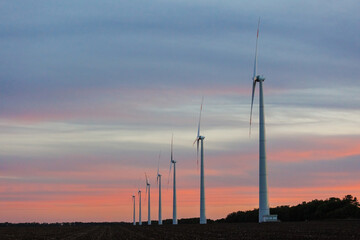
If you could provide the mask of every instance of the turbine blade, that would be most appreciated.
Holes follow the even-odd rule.
[[[170,166],[168,178],[168,185],[169,185],[171,173],[172,166],[173,162],[173,135],[172,133],[171,146],[171,153]]]
[[[199,167],[199,140],[201,139],[198,139],[197,142],[197,170]]]
[[[158,166],[157,171],[157,175],[159,175],[159,163],[161,155],[161,150],[159,153]]]
[[[251,135],[251,131],[252,115],[253,105],[255,90],[256,86],[257,70],[257,54],[258,44],[259,30],[260,22],[260,18],[259,16],[258,22],[257,33],[256,42],[255,55],[254,66],[253,79],[252,96],[251,106],[250,119],[249,134],[249,138]]]
[[[202,97],[202,100],[200,110],[199,120],[198,124],[198,128],[197,139],[200,135],[200,130],[201,116],[202,108],[204,97]]]
[[[159,170],[159,165],[161,154],[161,150],[159,153],[158,165],[157,172],[157,184],[158,186],[159,173],[160,175]]]
[[[146,173],[145,171],[146,184],[147,186],[148,184],[148,178]]]
[[[172,133],[171,147],[171,162],[173,159],[173,135]]]
[[[168,185],[170,181],[170,175],[171,177],[170,173],[171,175],[172,163],[171,161],[170,166],[168,177]]]
[[[166,190],[168,191],[169,189],[170,182],[172,179],[171,171],[172,165],[171,167],[172,163],[171,163],[169,172],[167,180]]]
[[[199,120],[198,125],[198,129],[197,136],[193,144],[194,145],[196,141],[197,145],[197,168],[198,170],[199,162],[199,148],[200,132],[201,116],[203,103],[204,97],[202,97],[202,100],[200,108]]]
[[[257,75],[257,49],[258,45],[259,29],[260,22],[260,18],[259,16],[258,23],[257,33],[256,44],[255,54],[254,67],[253,78],[254,80]]]
[[[256,81],[255,80],[253,81],[252,94],[251,106],[250,119],[249,134],[249,138],[251,134],[252,115],[253,107],[254,97],[256,85]]]
[[[200,110],[200,115],[198,125],[197,138],[200,136],[200,122],[201,118],[200,120],[201,116],[201,112]]]
[[[146,186],[146,189],[145,200],[146,202],[147,196],[147,192],[148,186]]]
[[[157,184],[158,186],[159,172],[159,163],[161,151],[160,151],[158,163],[157,174]]]

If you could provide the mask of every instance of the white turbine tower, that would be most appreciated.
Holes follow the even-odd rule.
[[[139,202],[139,225],[142,225],[141,216],[141,191],[139,188],[138,192]]]
[[[161,199],[161,176],[162,176],[159,172],[159,162],[158,160],[157,178],[157,182],[159,189],[159,206],[158,223],[160,225],[162,225],[162,216]],[[159,159],[160,160],[161,151],[159,154]]]
[[[132,195],[133,205],[133,225],[136,225],[135,212],[135,195]]]
[[[200,140],[201,142],[201,156],[200,169],[201,173],[200,180],[200,224],[206,224],[207,222],[205,212],[205,196],[204,177],[204,156],[203,145],[203,141],[205,137],[200,135],[200,128],[201,116],[203,101],[203,97],[202,99],[202,103],[201,103],[199,120],[198,127],[198,131],[197,136],[194,142],[194,144],[197,143],[197,163],[198,163],[199,143]]]
[[[254,97],[255,90],[257,81],[259,84],[259,90],[260,94],[259,105],[259,223],[263,222],[276,221],[277,219],[277,215],[270,215],[268,200],[268,193],[267,176],[266,163],[265,126],[264,106],[263,89],[263,83],[265,79],[259,75],[257,75],[257,50],[259,31],[260,18],[259,17],[257,32],[256,44],[254,66],[253,81],[252,92],[252,96],[250,118],[250,132],[251,130],[252,112]]]
[[[171,156],[170,163],[169,178],[171,172],[172,164],[174,165],[173,170],[173,224],[177,224],[178,223],[177,218],[177,214],[176,197],[176,162],[173,158],[173,137],[172,135],[171,146]]]
[[[148,195],[148,225],[151,225],[151,221],[150,208],[150,184],[147,176],[145,172],[146,184],[146,192]]]

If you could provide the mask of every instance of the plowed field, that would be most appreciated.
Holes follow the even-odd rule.
[[[323,221],[321,222],[289,222],[260,224],[254,223],[216,223],[204,225],[194,224],[165,225],[159,226],[155,224],[151,226],[138,226],[115,224],[85,224],[68,226],[52,225],[24,226],[18,225],[0,226],[0,240],[27,239],[80,239],[105,239],[107,240],[118,239],[189,239],[193,240],[200,239],[285,239],[353,239],[360,240],[360,221]]]

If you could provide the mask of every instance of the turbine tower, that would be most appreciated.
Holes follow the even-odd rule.
[[[150,208],[150,184],[147,176],[145,172],[146,184],[146,192],[148,195],[148,225],[151,225],[151,221]]]
[[[204,156],[203,145],[203,141],[205,137],[200,135],[200,125],[202,108],[203,102],[203,97],[202,100],[200,110],[200,114],[199,119],[197,136],[193,144],[197,143],[197,163],[198,165],[199,145],[199,141],[201,141],[201,158],[200,167],[201,171],[200,178],[200,224],[206,224],[207,222],[205,212],[205,196],[204,177]]]
[[[135,212],[135,195],[132,195],[133,205],[133,225],[135,226],[136,225]]]
[[[159,206],[158,223],[160,225],[162,225],[162,216],[161,199],[161,176],[162,176],[159,172],[159,162],[158,160],[157,178],[157,182],[159,189]],[[160,160],[161,151],[159,154],[159,159]]]
[[[171,156],[170,163],[169,178],[170,176],[172,165],[172,163],[174,167],[173,168],[173,224],[177,224],[178,223],[177,218],[177,214],[176,197],[176,162],[173,158],[173,136],[172,134],[171,147]]]
[[[266,153],[265,122],[264,107],[263,86],[264,78],[257,74],[257,49],[259,33],[260,18],[259,17],[257,32],[256,44],[254,66],[253,78],[252,95],[251,105],[250,120],[250,134],[251,132],[252,113],[254,97],[256,83],[259,83],[259,92],[260,96],[259,101],[259,223],[273,221],[277,221],[277,215],[270,215],[268,200],[268,186],[267,181],[266,158]]]
[[[142,225],[141,216],[141,191],[139,188],[138,192],[139,200],[139,225]]]

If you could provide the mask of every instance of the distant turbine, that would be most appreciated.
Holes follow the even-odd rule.
[[[159,172],[159,162],[158,160],[157,178],[157,182],[159,189],[159,206],[158,223],[160,225],[162,225],[162,216],[161,199],[161,176],[162,176]],[[161,151],[159,154],[159,159],[160,160]]]
[[[150,184],[147,176],[145,172],[146,182],[146,193],[148,193],[148,225],[151,225],[151,221],[150,210]]]
[[[142,225],[141,216],[141,191],[139,188],[138,192],[139,200],[139,225]]]
[[[136,225],[135,212],[135,195],[132,195],[133,205],[133,225]]]
[[[250,128],[249,135],[251,132],[252,112],[256,83],[259,82],[260,99],[259,108],[259,223],[263,222],[276,221],[277,219],[277,215],[270,215],[268,200],[268,194],[267,175],[266,164],[265,127],[264,105],[263,90],[263,83],[265,79],[259,75],[257,75],[257,50],[259,31],[260,19],[259,17],[257,32],[256,44],[254,66],[253,80],[252,95],[251,107],[250,118]]]
[[[176,162],[173,158],[173,137],[172,135],[171,146],[171,156],[170,163],[169,178],[171,172],[172,164],[174,165],[173,176],[173,224],[177,224],[178,223],[177,219],[177,215],[176,198]]]
[[[201,161],[200,166],[201,170],[200,185],[200,224],[206,224],[207,222],[205,212],[205,198],[204,179],[204,158],[203,145],[203,141],[205,137],[200,135],[200,128],[201,116],[203,101],[203,97],[200,109],[200,114],[199,119],[197,136],[194,142],[194,144],[197,143],[197,164],[198,162],[199,145],[199,141],[201,141]]]

